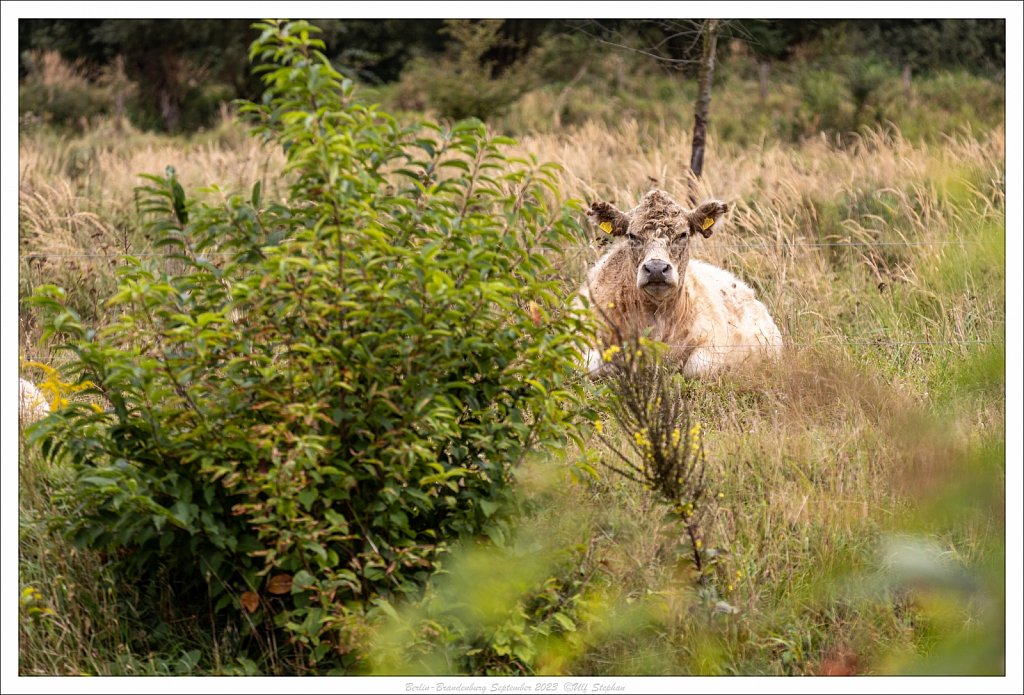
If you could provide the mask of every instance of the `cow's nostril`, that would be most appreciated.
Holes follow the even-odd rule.
[[[643,268],[651,280],[662,279],[670,268],[670,265],[666,262],[657,259],[653,259],[644,263]]]

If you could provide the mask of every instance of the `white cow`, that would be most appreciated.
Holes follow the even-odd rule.
[[[708,238],[715,223],[727,210],[727,204],[716,200],[707,201],[692,210],[680,206],[661,190],[651,190],[634,209],[624,213],[605,202],[593,203],[588,212],[589,219],[616,239],[589,272],[580,294],[587,298],[600,323],[599,345],[588,350],[586,367],[595,375],[603,365],[602,353],[616,343],[642,335],[669,345],[669,356],[680,365],[684,374],[695,377],[710,375],[728,367],[780,354],[783,344],[781,333],[764,305],[755,298],[754,290],[728,271],[690,258],[691,241],[698,233]]]

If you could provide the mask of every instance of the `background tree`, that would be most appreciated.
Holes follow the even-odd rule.
[[[694,125],[692,139],[690,170],[695,178],[699,178],[703,171],[708,115],[710,107],[712,83],[714,74],[716,49],[721,22],[717,19],[709,19],[702,22],[701,32],[703,47],[698,79],[698,89],[694,112]],[[696,193],[691,179],[691,203],[696,203]]]
[[[690,171],[693,175],[690,192],[691,202],[696,202],[695,179],[700,178],[703,170],[711,96],[719,34],[726,23],[718,19],[699,20],[662,20],[645,22],[638,24],[639,32],[628,38],[622,33],[626,27],[606,27],[595,21],[580,24],[577,29],[616,48],[646,55],[667,68],[690,73],[696,68],[697,96],[694,106],[694,125],[691,138]]]

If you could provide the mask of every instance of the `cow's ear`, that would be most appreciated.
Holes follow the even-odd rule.
[[[629,218],[624,214],[612,205],[606,202],[596,202],[591,204],[586,214],[592,223],[608,234],[615,236],[621,236],[625,234],[629,225]]]
[[[712,227],[721,216],[729,209],[725,202],[717,200],[710,200],[704,202],[688,214],[688,218],[691,231],[691,236],[696,233],[701,233],[705,238],[710,237],[713,232]]]

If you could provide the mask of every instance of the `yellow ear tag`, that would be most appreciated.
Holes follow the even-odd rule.
[[[707,217],[702,224],[702,230],[706,230],[710,228],[714,224],[715,220],[711,217]]]
[[[604,221],[599,224],[599,228],[605,232],[610,234],[613,229],[612,223],[608,221]]]

